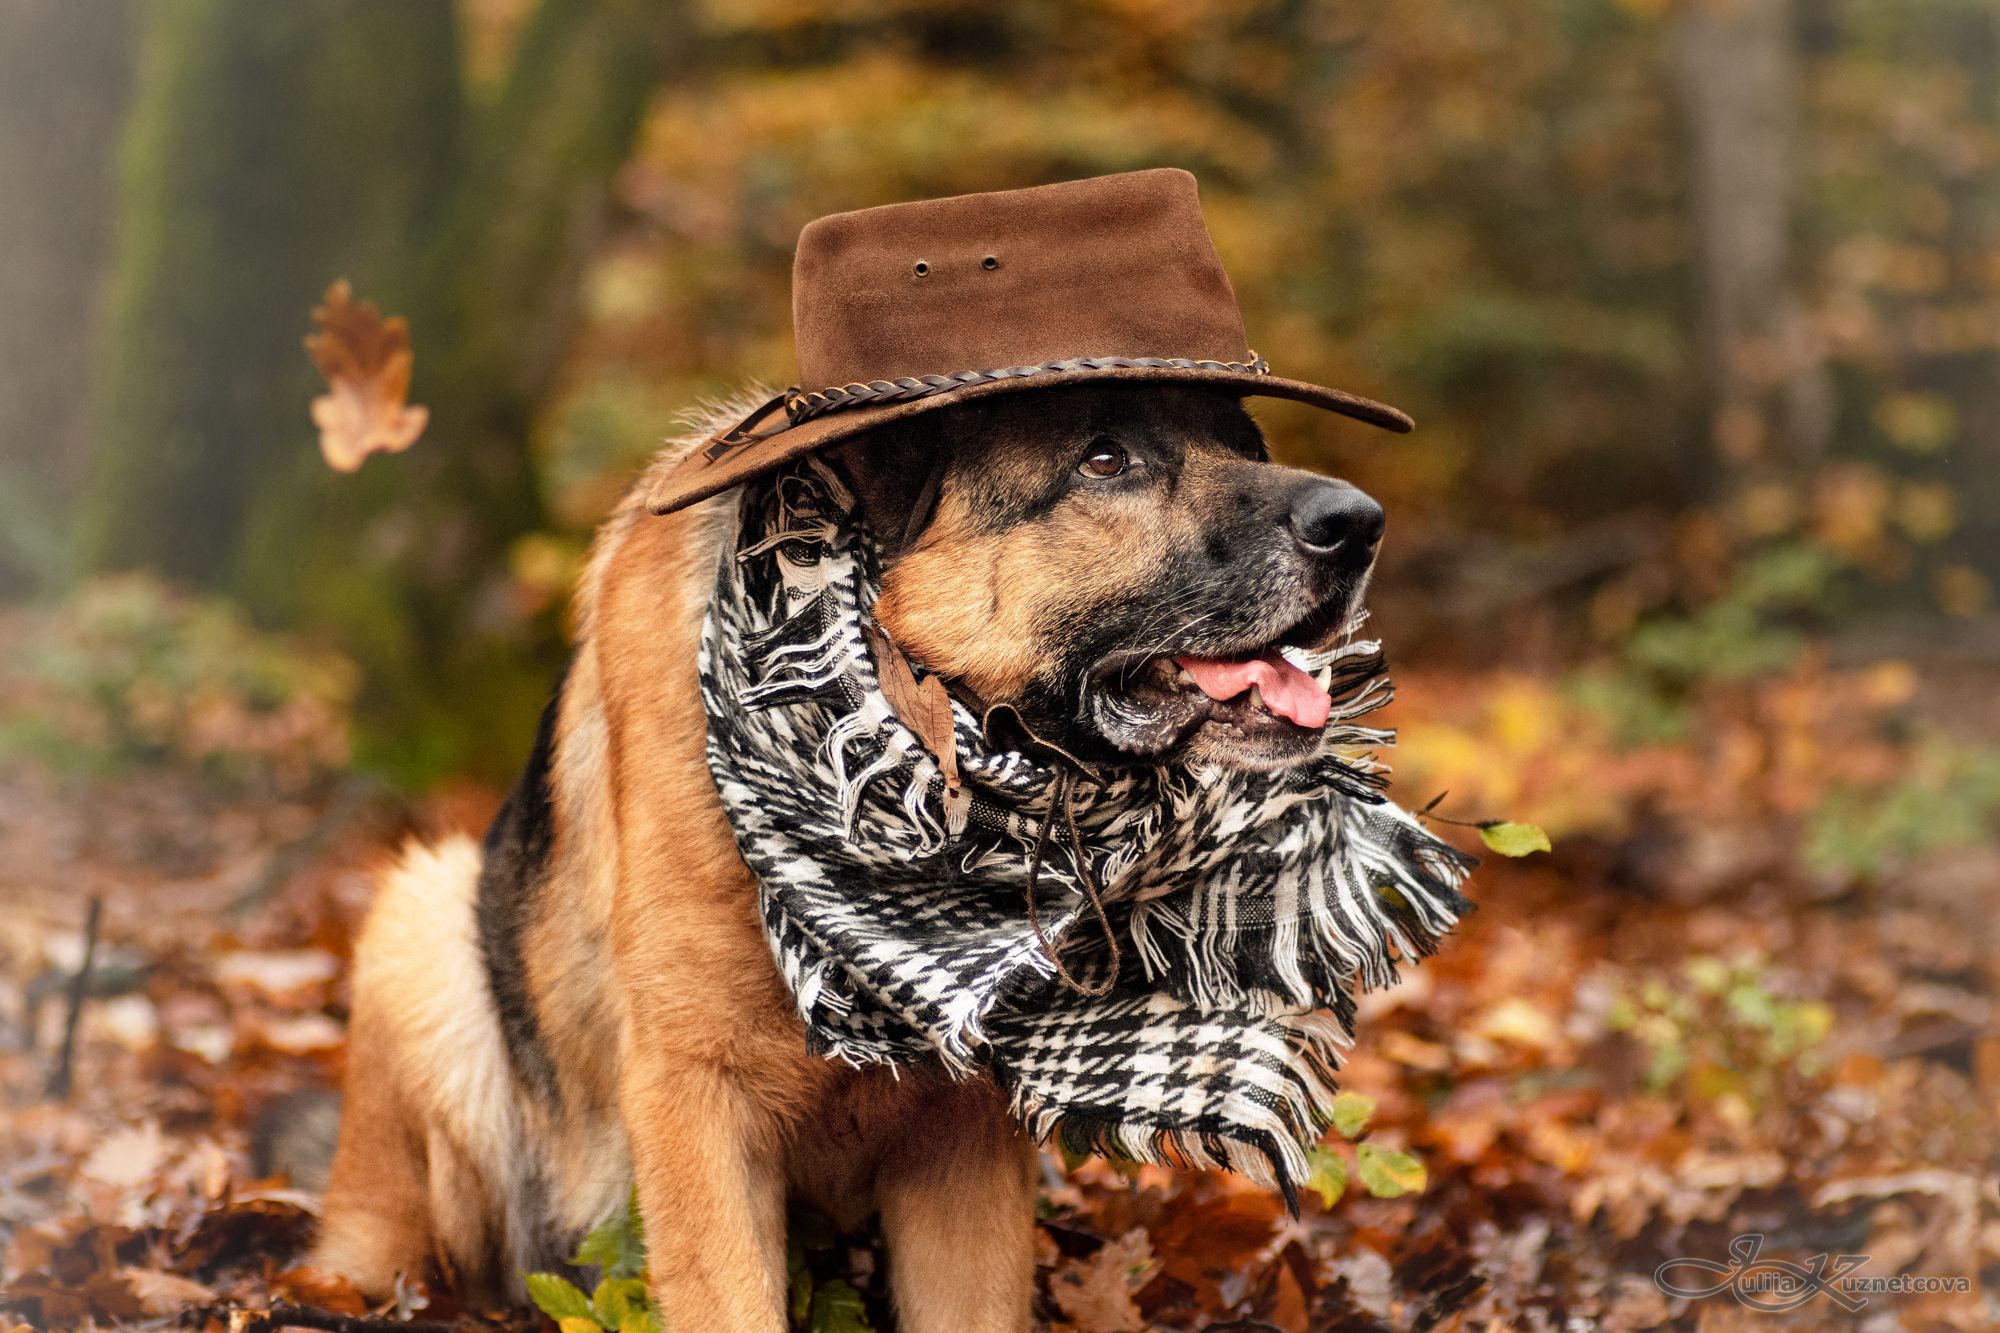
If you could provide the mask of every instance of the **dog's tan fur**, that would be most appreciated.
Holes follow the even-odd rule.
[[[483,978],[473,916],[480,851],[466,838],[408,851],[386,875],[359,945],[346,1101],[315,1262],[378,1294],[440,1259],[466,1289],[495,1298],[517,1288],[518,1275],[613,1211],[636,1179],[658,1303],[684,1326],[747,1331],[783,1329],[786,1195],[802,1196],[848,1227],[879,1211],[893,1262],[889,1277],[903,1327],[913,1333],[1024,1329],[1030,1321],[1034,1155],[990,1082],[851,1069],[811,1056],[756,915],[756,887],[739,856],[703,759],[705,724],[693,664],[728,501],[656,519],[630,499],[603,528],[579,595],[577,652],[562,697],[552,785],[556,817],[552,878],[523,947],[543,1040],[561,1077],[559,1107],[521,1095]],[[524,1233],[539,1209],[553,1204],[557,1236]]]

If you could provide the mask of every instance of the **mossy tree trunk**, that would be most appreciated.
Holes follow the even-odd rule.
[[[576,319],[578,274],[610,203],[610,186],[678,38],[677,7],[636,0],[544,0],[529,22],[503,86],[490,104],[466,104],[450,0],[183,0],[152,11],[125,165],[124,236],[112,335],[102,350],[108,420],[98,442],[86,539],[93,567],[144,565],[242,596],[262,621],[323,631],[359,659],[368,683],[363,729],[380,758],[417,778],[457,765],[497,774],[519,754],[560,654],[555,625],[515,614],[506,600],[507,550],[544,518],[529,445],[535,416],[552,389]],[[337,477],[320,465],[305,409],[315,384],[300,346],[310,308],[336,276],[412,325],[416,400],[431,408],[431,430],[413,451]]]
[[[363,290],[383,278],[412,229],[433,208],[450,150],[457,94],[451,10],[443,0],[388,6],[363,0],[179,0],[145,9],[136,92],[123,147],[110,322],[98,350],[100,412],[83,523],[84,557],[90,568],[146,567],[207,587],[229,587],[246,516],[292,452],[313,443],[302,409],[314,382],[298,341],[329,272],[351,275]]]
[[[11,0],[0,6],[0,252],[0,499],[0,597],[59,585],[73,559],[65,520],[81,480],[88,435],[87,351],[107,237],[108,173],[128,88],[133,8],[124,0]]]

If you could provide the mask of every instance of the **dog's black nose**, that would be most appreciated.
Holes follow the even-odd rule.
[[[1287,520],[1297,542],[1310,556],[1335,559],[1359,567],[1371,559],[1385,528],[1385,514],[1381,505],[1367,494],[1346,483],[1321,480],[1302,489],[1295,498]]]

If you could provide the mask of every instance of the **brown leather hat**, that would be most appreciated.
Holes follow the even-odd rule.
[[[1234,294],[1204,225],[1192,174],[1159,168],[1018,190],[891,205],[823,217],[801,233],[792,278],[799,384],[691,453],[658,481],[648,499],[654,513],[670,513],[801,455],[890,421],[992,394],[1090,381],[1206,382],[1240,394],[1291,398],[1404,433],[1412,420],[1392,407],[1334,389],[1274,375],[1248,345]]]

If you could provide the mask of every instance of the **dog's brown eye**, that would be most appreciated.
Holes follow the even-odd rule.
[[[1078,465],[1078,472],[1089,478],[1106,479],[1117,476],[1126,471],[1129,461],[1128,456],[1123,448],[1109,439],[1100,438],[1091,443]]]

